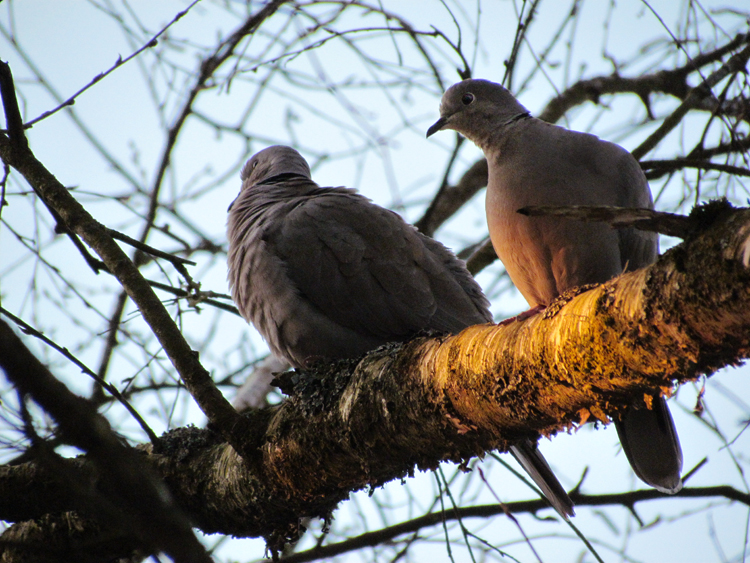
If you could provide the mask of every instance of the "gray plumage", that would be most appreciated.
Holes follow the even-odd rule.
[[[637,161],[625,149],[589,134],[571,131],[536,119],[503,86],[484,80],[464,80],[448,89],[441,100],[440,118],[428,131],[428,136],[442,129],[453,129],[470,139],[484,151],[489,167],[486,210],[490,236],[495,250],[515,285],[531,306],[545,306],[567,289],[586,284],[604,282],[620,274],[652,263],[658,255],[658,235],[629,228],[613,229],[602,223],[587,223],[552,217],[526,217],[516,212],[522,207],[540,205],[551,206],[588,205],[654,208],[646,179]],[[654,396],[654,409],[628,409],[615,424],[626,455],[636,474],[645,482],[663,492],[676,493],[681,489],[682,452],[665,399]]]
[[[357,357],[387,342],[405,341],[424,329],[453,334],[470,325],[491,322],[487,299],[462,262],[440,243],[418,232],[393,212],[373,204],[366,198],[347,188],[322,188],[310,179],[309,165],[295,149],[274,145],[254,155],[242,170],[242,191],[230,207],[228,223],[229,252],[228,257],[229,279],[232,295],[243,317],[256,326],[275,354],[287,359],[294,367],[304,367],[312,360]]]
[[[321,188],[312,180],[308,164],[294,148],[274,145],[254,155],[242,169],[242,190],[230,207],[228,222],[228,275],[232,296],[244,318],[255,325],[274,353],[301,369],[311,361],[357,357],[387,342],[405,341],[424,329],[455,334],[470,325],[492,322],[487,300],[462,261],[440,243],[418,232],[394,213],[345,188]],[[525,441],[512,450],[524,466],[546,475],[540,486],[563,516],[573,515],[572,504],[533,442]],[[567,500],[557,502],[554,495]]]

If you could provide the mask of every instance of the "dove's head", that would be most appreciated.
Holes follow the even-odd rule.
[[[440,119],[427,130],[427,137],[441,130],[452,129],[462,134],[482,147],[497,129],[519,117],[528,115],[528,110],[516,100],[508,90],[499,84],[480,79],[467,79],[452,86],[444,93],[440,106]]]
[[[250,158],[243,168],[241,174],[243,185],[251,186],[263,181],[282,174],[296,174],[311,179],[311,172],[308,164],[302,155],[296,150],[290,147],[281,145],[275,145],[260,151]]]

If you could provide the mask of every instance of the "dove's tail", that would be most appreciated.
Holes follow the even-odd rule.
[[[669,494],[674,494],[680,491],[682,487],[681,473],[682,465],[682,451],[670,412],[663,397],[654,397],[652,409],[628,409],[615,424],[624,451],[633,470],[641,480],[660,491]]]
[[[541,490],[548,501],[562,517],[566,520],[575,515],[572,501],[563,487],[557,479],[535,443],[530,440],[525,440],[510,447],[510,452]]]

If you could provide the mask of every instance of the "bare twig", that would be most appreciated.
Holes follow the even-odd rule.
[[[175,266],[180,265],[196,265],[195,261],[173,255],[155,248],[130,237],[120,232],[113,229],[108,229],[109,234],[115,239],[126,243],[131,246],[156,257],[162,258],[174,264]]]
[[[174,24],[188,13],[200,0],[194,0],[189,6],[176,14],[172,20],[141,47],[124,59],[120,58],[107,70],[97,75],[88,83],[63,102],[53,109],[45,112],[36,118],[26,123],[24,127],[28,129],[37,123],[49,117],[64,108],[73,105],[77,97],[110,74],[136,57],[144,51],[157,45],[157,39],[162,35]]]
[[[24,333],[35,337],[54,349],[60,353],[74,364],[79,367],[81,371],[96,381],[114,397],[131,415],[136,421],[154,446],[158,446],[158,439],[156,435],[136,410],[120,392],[117,388],[104,381],[77,358],[66,348],[59,345],[31,326],[5,309],[0,306],[0,314],[4,315],[17,325]]]
[[[692,158],[676,158],[667,160],[659,160],[641,161],[640,164],[646,175],[649,180],[655,179],[668,173],[687,168],[717,171],[737,176],[750,177],[750,169],[736,166]]]
[[[691,89],[686,81],[688,75],[696,69],[721,60],[723,56],[748,42],[750,38],[749,34],[740,34],[727,44],[712,51],[696,56],[685,65],[671,70],[664,70],[631,78],[618,75],[602,76],[580,81],[568,88],[549,102],[545,108],[538,116],[542,120],[555,123],[572,108],[588,100],[597,102],[602,95],[631,92],[646,100],[651,93],[660,92],[670,94],[680,99],[685,99]]]
[[[558,207],[536,206],[530,206],[517,210],[520,214],[528,216],[554,216],[588,222],[604,222],[610,224],[613,228],[622,227],[634,227],[640,230],[655,232],[684,239],[692,233],[697,226],[696,221],[687,216],[641,208],[623,208],[607,206],[562,206]]]
[[[712,73],[696,87],[691,89],[684,101],[662,123],[647,139],[632,151],[634,158],[639,159],[649,152],[671,131],[680,123],[685,115],[692,109],[698,106],[706,97],[713,97],[712,88],[730,74],[740,72],[745,68],[750,57],[750,44],[741,51],[732,57],[716,71]]]

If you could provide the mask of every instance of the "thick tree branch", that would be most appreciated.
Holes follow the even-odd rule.
[[[148,556],[131,536],[123,534],[122,529],[112,528],[109,524],[85,518],[78,513],[67,512],[60,514],[47,514],[37,519],[15,524],[4,531],[0,539],[0,549],[4,563],[69,563],[73,561],[92,563],[109,563],[113,561],[143,561]]]
[[[244,455],[265,490],[283,494],[291,513],[302,515],[323,514],[350,491],[407,475],[416,467],[426,469],[445,459],[460,461],[494,448],[505,449],[510,441],[526,436],[552,433],[592,417],[604,421],[625,406],[644,403],[644,396],[738,361],[750,353],[750,211],[718,205],[706,219],[707,230],[665,254],[656,264],[576,295],[565,295],[542,315],[507,326],[472,326],[459,335],[443,339],[427,338],[373,352],[352,370],[344,362],[338,371],[297,376],[293,397],[273,412],[265,435],[255,435]],[[257,495],[259,490],[245,476],[241,482]],[[224,484],[222,488],[238,492],[243,485]],[[280,515],[279,504],[274,503],[274,514]],[[267,525],[271,513],[258,524]]]
[[[402,345],[388,345],[369,354],[361,361],[348,361],[281,378],[293,396],[280,406],[247,415],[247,438],[240,455],[205,431],[183,428],[164,437],[159,453],[147,446],[151,460],[182,506],[202,530],[244,536],[265,536],[274,549],[297,536],[300,516],[326,516],[352,491],[411,475],[415,469],[432,469],[445,459],[460,463],[494,449],[502,450],[521,437],[553,434],[589,419],[606,421],[626,406],[646,407],[652,394],[737,362],[750,355],[750,210],[717,203],[703,210],[703,230],[662,256],[655,264],[598,286],[568,293],[537,316],[504,326],[484,325],[470,327],[457,336],[441,338],[422,337]]]
[[[452,399],[450,403],[465,424],[506,433],[512,428],[525,428],[543,433],[558,431],[566,423],[591,416],[604,420],[639,394],[670,387],[672,380],[682,382],[738,361],[750,352],[750,270],[750,209],[735,210],[726,204],[715,203],[701,213],[706,230],[666,253],[655,264],[598,286],[577,296],[575,291],[561,297],[543,313],[524,322],[488,329],[473,327],[438,346],[432,343],[420,362],[422,373]],[[442,372],[447,362],[450,371]]]

